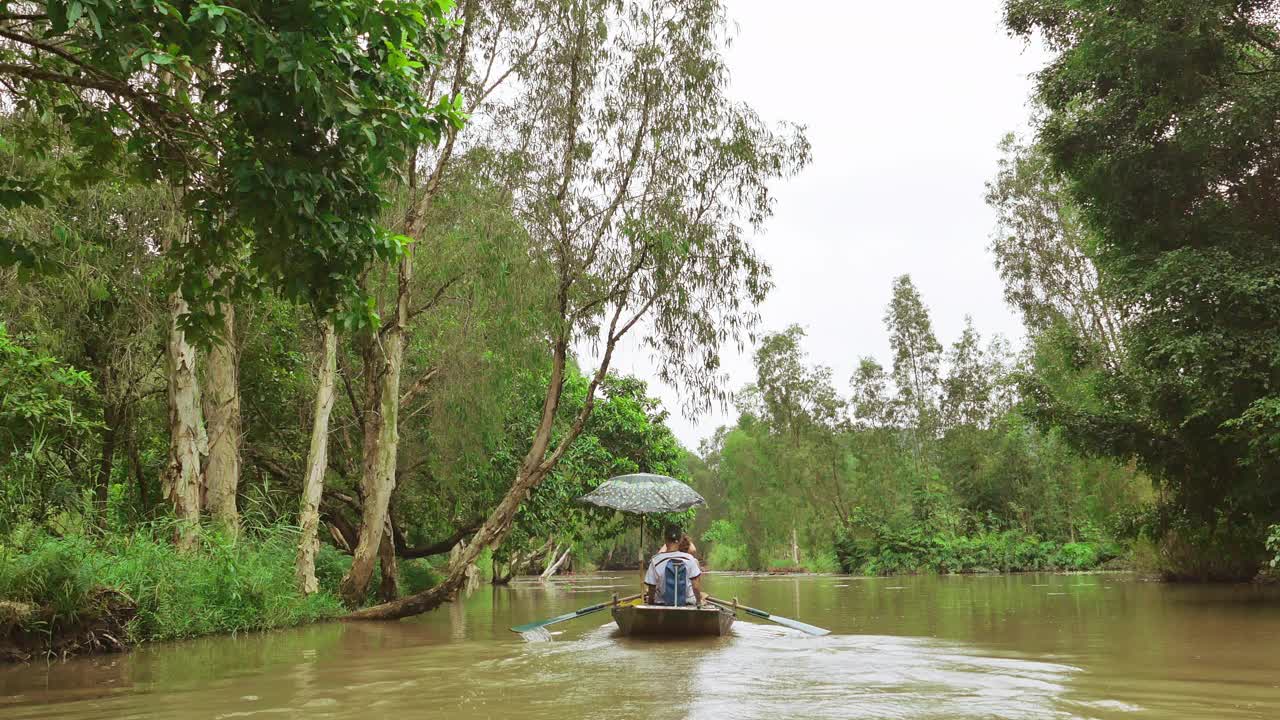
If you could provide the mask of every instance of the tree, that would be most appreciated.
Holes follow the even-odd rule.
[[[1105,1],[1009,0],[1004,17],[1011,32],[1023,37],[1041,36],[1055,56],[1037,78],[1037,96],[1045,109],[1038,139],[1097,240],[1095,258],[1104,290],[1125,310],[1124,364],[1099,378],[1097,410],[1064,404],[1057,416],[1075,429],[1074,438],[1118,457],[1135,456],[1167,489],[1175,506],[1211,523],[1222,517],[1242,527],[1255,527],[1280,512],[1280,490],[1272,480],[1278,466],[1276,373],[1280,331],[1280,249],[1274,234],[1280,223],[1280,141],[1274,129],[1280,116],[1280,76],[1275,71],[1280,40],[1275,2],[1174,0],[1137,4]]]
[[[806,432],[815,427],[832,427],[839,421],[843,410],[843,402],[838,399],[830,381],[831,371],[824,367],[809,367],[805,365],[805,355],[799,344],[806,334],[799,325],[791,325],[783,331],[764,335],[754,356],[757,375],[756,388],[760,394],[766,418],[776,433],[789,436],[797,444]]]
[[[347,325],[365,327],[377,322],[358,283],[373,261],[401,256],[404,239],[378,225],[396,160],[462,123],[460,107],[451,99],[431,106],[418,90],[444,41],[449,0],[427,2],[322,4],[257,3],[232,7],[202,1],[184,9],[166,2],[95,4],[53,2],[25,4],[32,12],[0,15],[0,73],[17,109],[58,114],[92,158],[124,157],[135,173],[167,184],[178,221],[165,224],[160,244],[169,260],[173,289],[169,341],[171,448],[165,487],[177,514],[189,523],[201,515],[200,487],[206,487],[212,513],[234,528],[239,470],[240,418],[232,299],[268,287],[327,312],[342,307]],[[19,178],[13,198],[37,203],[53,191],[35,178]],[[197,352],[190,339],[211,347],[205,409],[197,373]],[[213,442],[204,431],[207,414]],[[28,247],[8,254],[31,255]]]
[[[386,519],[397,476],[401,373],[413,318],[436,307],[443,293],[458,281],[462,274],[440,279],[437,285],[426,289],[427,302],[414,308],[415,288],[415,243],[398,261],[395,287],[384,302],[388,322],[361,333],[365,386],[363,469],[361,483],[362,514],[354,564],[343,580],[343,598],[354,607],[363,597],[377,554],[393,560],[395,539]],[[427,93],[434,93],[437,85],[449,87],[448,94],[460,108],[464,91],[473,98],[466,104],[467,115],[476,112],[487,97],[521,66],[541,38],[541,27],[531,27],[530,9],[519,3],[483,3],[478,0],[464,0],[455,16],[462,27],[446,48],[453,61],[430,76]],[[434,137],[409,153],[404,173],[408,181],[398,188],[397,202],[391,212],[392,226],[406,237],[421,238],[434,201],[455,161],[459,126],[448,127],[439,148]],[[490,80],[496,62],[507,64],[509,70]],[[422,388],[415,384],[407,394],[416,395]],[[383,578],[395,577],[384,567]]]
[[[378,227],[383,183],[394,169],[390,161],[460,120],[452,102],[433,106],[423,99],[417,84],[431,72],[434,52],[442,45],[449,0],[422,2],[365,2],[313,5],[263,2],[225,6],[203,1],[181,7],[165,2],[78,3],[30,2],[0,16],[0,75],[16,108],[56,112],[95,158],[124,153],[138,171],[183,192],[183,210],[194,231],[175,252],[177,280],[193,316],[184,324],[218,334],[214,319],[230,295],[263,283],[326,309],[361,296],[357,280],[375,258],[394,258],[401,242]],[[17,178],[33,199],[55,190],[33,178]]]
[[[896,427],[898,421],[896,405],[892,396],[891,379],[883,367],[874,357],[864,356],[859,359],[858,366],[850,381],[852,387],[851,412],[854,421],[857,426],[864,429]]]
[[[170,210],[164,194],[155,187],[127,182],[117,165],[97,166],[71,143],[58,122],[21,112],[0,117],[0,159],[15,177],[30,177],[69,188],[35,205],[26,203],[0,213],[0,242],[26,251],[10,257],[14,265],[0,269],[0,312],[11,331],[38,344],[31,348],[91,373],[96,389],[94,403],[79,410],[99,420],[96,444],[79,445],[76,453],[89,456],[67,480],[93,491],[99,523],[104,520],[110,486],[122,459],[128,462],[141,497],[148,491],[138,479],[138,418],[148,410],[145,399],[164,383],[162,374],[157,372],[157,344],[166,310],[154,291],[163,271],[154,248]]]
[[[918,291],[907,274],[894,279],[892,298],[884,317],[893,356],[893,376],[906,421],[914,431],[917,463],[921,460],[926,445],[933,440],[939,428],[939,390],[942,347],[934,335],[930,318]]]
[[[983,427],[990,421],[992,397],[995,380],[989,373],[992,369],[981,345],[981,338],[974,326],[972,317],[966,315],[964,328],[960,337],[951,347],[947,355],[947,376],[942,382],[942,414],[944,427],[950,428],[958,426]]]
[[[718,389],[718,345],[747,331],[756,319],[751,307],[767,290],[766,270],[746,241],[746,226],[760,225],[769,214],[768,179],[792,173],[808,159],[808,145],[798,133],[780,137],[725,94],[726,75],[719,48],[724,35],[723,9],[718,2],[593,2],[578,0],[549,15],[547,37],[517,79],[520,88],[494,134],[514,156],[516,212],[531,237],[534,262],[548,266],[556,280],[547,304],[553,309],[549,348],[550,371],[539,422],[509,489],[464,551],[453,558],[445,581],[427,592],[353,614],[357,619],[400,617],[429,610],[452,596],[480,551],[504,540],[523,501],[553,471],[587,423],[619,342],[643,320],[651,329],[644,344],[658,356],[660,376],[683,387],[690,398],[703,403]],[[590,376],[583,405],[557,440],[556,430],[572,343],[598,341],[599,360]]]
[[[987,184],[986,202],[997,212],[997,231],[990,248],[1004,284],[1005,301],[1019,310],[1030,333],[1040,333],[1059,321],[1066,321],[1080,337],[1089,339],[1107,350],[1106,360],[1113,365],[1119,358],[1123,316],[1114,300],[1103,292],[1091,255],[1095,242],[1064,180],[1053,169],[1042,148],[1022,143],[1011,133],[1000,142],[1001,158],[996,178]]]

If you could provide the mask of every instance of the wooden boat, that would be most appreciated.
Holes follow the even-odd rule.
[[[691,606],[680,607],[625,603],[614,605],[610,610],[623,636],[665,636],[674,637],[727,635],[734,621],[735,613],[712,606],[695,607]]]

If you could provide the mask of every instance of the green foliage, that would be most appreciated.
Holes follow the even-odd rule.
[[[999,337],[985,344],[970,320],[945,356],[918,291],[905,275],[895,281],[885,322],[895,354],[893,374],[872,358],[861,358],[847,400],[832,386],[830,370],[808,364],[800,344],[805,334],[798,326],[763,336],[756,355],[757,381],[739,394],[739,419],[704,443],[692,477],[712,505],[703,520],[712,560],[753,569],[793,565],[830,566],[833,549],[844,567],[872,573],[1076,568],[1096,567],[1119,552],[1108,544],[1110,519],[1144,503],[1149,494],[1144,477],[1113,460],[1080,454],[1059,425],[1032,423],[1029,414],[1041,420],[1032,398],[1018,398],[1019,379],[1028,370]],[[1046,373],[1045,382],[1063,382],[1061,374]]]
[[[47,356],[33,352],[9,337],[5,324],[0,321],[0,454],[11,455],[21,448],[29,446],[37,436],[55,433],[59,436],[79,434],[94,428],[96,424],[80,412],[81,405],[94,389],[89,374]]]
[[[752,569],[748,562],[746,546],[740,530],[727,519],[722,518],[714,521],[707,530],[701,534],[702,549],[705,554],[707,567],[716,570],[745,570]]]
[[[93,593],[96,585],[92,566],[84,560],[91,549],[83,538],[54,539],[46,536],[37,536],[26,540],[19,546],[8,544],[0,545],[0,599],[32,604],[50,611],[50,628],[74,624],[83,615],[95,613]]]
[[[908,574],[922,572],[954,573],[1055,571],[1079,571],[1095,569],[1121,554],[1116,544],[1083,542],[1065,543],[1044,540],[1019,530],[985,531],[965,536],[952,536],[930,533],[914,527],[903,532],[881,527],[870,537],[843,536],[838,539],[835,550],[841,567],[845,572],[869,575]]]
[[[215,532],[202,533],[200,549],[194,555],[178,551],[169,540],[166,525],[143,526],[131,533],[91,540],[83,536],[52,537],[33,533],[5,545],[0,560],[0,598],[28,602],[55,611],[55,617],[68,624],[101,611],[98,591],[103,587],[119,591],[136,606],[136,614],[128,627],[133,642],[187,638],[206,634],[259,630],[296,625],[336,616],[344,610],[334,595],[341,572],[333,551],[322,552],[316,563],[323,592],[304,598],[295,588],[294,565],[296,534],[284,529],[262,530],[236,541]]]
[[[361,296],[358,280],[374,260],[395,258],[407,240],[378,227],[387,184],[406,155],[462,126],[461,98],[428,99],[420,93],[447,40],[453,1],[310,3],[249,2],[228,6],[205,1],[180,4],[147,1],[103,2],[53,0],[28,4],[33,21],[2,19],[7,41],[0,49],[0,66],[18,111],[59,118],[85,157],[80,169],[89,175],[120,157],[140,175],[180,190],[185,217],[195,233],[170,232],[164,241],[177,265],[177,281],[193,307],[193,329],[212,319],[206,304],[265,285],[326,309]],[[36,176],[5,184],[5,203],[44,199],[65,189]],[[350,322],[367,321],[363,302],[348,304]],[[222,273],[212,282],[209,268],[244,271]]]
[[[807,554],[802,561],[802,565],[807,572],[831,574],[841,572],[842,568],[837,554],[834,549],[824,549]]]
[[[46,519],[58,511],[75,504],[80,491],[72,480],[72,469],[79,460],[77,449],[100,425],[89,413],[97,394],[88,373],[25,347],[8,334],[5,324],[0,322],[0,483],[0,533],[8,532],[14,524],[27,519]]]
[[[1038,77],[1037,96],[1043,107],[1038,134],[1040,150],[1050,162],[1040,172],[1080,214],[1089,258],[1097,267],[1101,296],[1121,309],[1126,321],[1106,362],[1098,362],[1097,340],[1081,332],[1040,340],[1038,353],[1075,378],[1075,382],[1041,384],[1034,398],[1047,421],[1064,426],[1079,446],[1125,460],[1134,458],[1160,483],[1170,509],[1202,527],[1181,527],[1167,557],[1177,560],[1171,572],[1197,567],[1220,579],[1228,559],[1201,552],[1220,543],[1237,553],[1236,533],[1253,533],[1253,540],[1239,545],[1238,579],[1253,575],[1242,561],[1257,558],[1265,526],[1280,517],[1280,489],[1273,480],[1280,466],[1275,418],[1277,368],[1280,364],[1280,247],[1274,237],[1280,221],[1280,186],[1274,171],[1280,115],[1280,77],[1275,72],[1280,35],[1275,23],[1276,3],[1193,0],[1128,3],[1105,0],[1007,0],[1006,23],[1014,34],[1042,39],[1054,56]]]
[[[437,584],[440,578],[434,567],[426,559],[413,559],[397,563],[399,573],[398,580],[401,591],[406,594],[413,594],[429,588]]]

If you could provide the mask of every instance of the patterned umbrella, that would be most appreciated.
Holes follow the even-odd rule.
[[[693,507],[706,505],[704,498],[683,482],[667,476],[643,473],[612,477],[590,493],[580,498],[581,502],[631,513],[679,512]]]

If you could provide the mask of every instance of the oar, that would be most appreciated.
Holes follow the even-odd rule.
[[[726,602],[709,596],[707,600],[723,608],[741,610],[753,616],[757,617],[816,636],[829,635],[829,630],[791,619],[772,614],[765,611],[750,607]]]
[[[612,600],[587,607],[548,619],[509,628],[512,632],[527,633],[555,624],[587,615],[603,609],[635,600],[641,597],[640,593],[632,596],[616,600]]]

